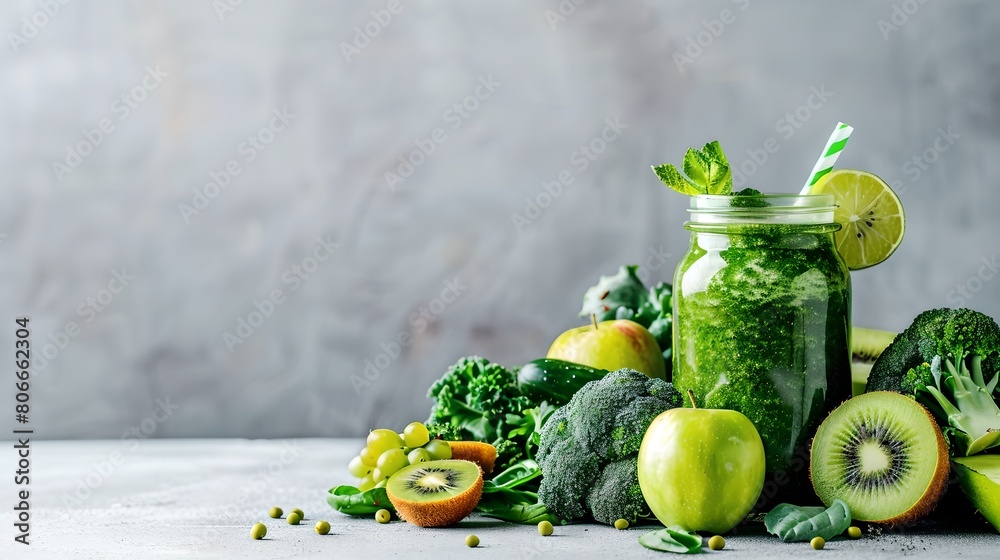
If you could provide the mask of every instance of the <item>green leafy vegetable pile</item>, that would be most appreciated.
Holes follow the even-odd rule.
[[[660,379],[652,379],[634,370],[622,369],[608,374],[602,379],[588,383],[575,394],[570,402],[553,413],[542,429],[537,458],[544,475],[538,493],[539,500],[548,506],[549,511],[565,521],[589,517],[606,525],[623,518],[631,523],[650,514],[639,487],[637,472],[637,456],[644,433],[654,418],[665,410],[681,406],[681,394],[669,383]]]
[[[526,425],[535,425],[537,411],[527,412],[537,405],[519,391],[516,374],[507,368],[480,357],[469,357],[461,359],[447,370],[443,377],[436,381],[429,390],[428,397],[435,401],[427,422],[431,437],[455,440],[488,442],[498,449],[497,465],[499,470],[503,470],[526,458],[531,458],[526,454],[530,447]]]
[[[621,319],[631,320],[647,328],[657,341],[663,355],[668,379],[672,370],[672,294],[671,285],[663,282],[647,289],[637,275],[638,265],[621,266],[617,274],[610,276],[602,276],[596,285],[590,288],[585,292],[580,316],[588,317],[592,314],[596,315],[598,321]]]

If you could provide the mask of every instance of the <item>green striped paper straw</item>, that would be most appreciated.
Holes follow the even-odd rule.
[[[840,154],[844,148],[854,128],[843,122],[839,122],[837,126],[829,138],[822,154],[816,163],[812,171],[808,180],[800,192],[800,195],[806,195],[814,184],[822,177],[831,171]]]

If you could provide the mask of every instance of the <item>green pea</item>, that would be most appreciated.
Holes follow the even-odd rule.
[[[287,523],[291,525],[298,525],[302,519],[300,514],[293,510],[293,511],[288,514],[286,518]]]
[[[477,547],[480,543],[480,539],[475,535],[468,535],[465,540],[466,546],[472,548]]]
[[[824,548],[825,544],[825,540],[821,537],[817,536],[810,541],[810,546],[815,550],[820,550]]]
[[[322,520],[316,523],[315,528],[316,533],[321,535],[325,535],[329,533],[331,527],[328,521]]]
[[[708,541],[708,547],[712,550],[722,550],[725,546],[725,540],[722,536],[716,535],[711,537]]]
[[[290,513],[296,513],[299,515],[300,519],[305,519],[305,517],[304,513],[301,509],[297,508],[293,508]]]
[[[619,530],[623,530],[628,528],[629,524],[627,520],[623,519],[617,519],[614,523],[614,527]]]
[[[268,513],[269,517],[274,518],[276,519],[281,517],[283,514],[283,510],[279,507],[271,507]]]
[[[389,522],[391,515],[389,511],[385,509],[381,509],[376,512],[375,517],[378,523],[384,524]]]
[[[848,536],[853,539],[861,538],[862,532],[860,528],[856,526],[851,526],[848,530]]]
[[[250,534],[254,540],[259,540],[263,539],[267,532],[266,526],[262,523],[258,522],[252,526]]]
[[[548,536],[553,534],[554,529],[552,523],[548,521],[540,521],[537,526],[539,534],[543,536]]]

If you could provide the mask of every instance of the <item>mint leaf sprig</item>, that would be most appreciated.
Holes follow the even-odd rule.
[[[729,164],[717,140],[705,145],[700,151],[693,148],[689,148],[683,160],[682,166],[685,176],[673,164],[665,164],[651,167],[663,183],[672,189],[683,194],[692,196],[701,194],[728,195],[732,193],[733,182]]]

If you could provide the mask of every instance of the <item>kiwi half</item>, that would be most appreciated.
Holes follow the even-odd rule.
[[[948,451],[941,431],[934,419],[924,407],[911,398],[893,392],[872,392],[850,399],[833,411],[818,428],[811,450],[810,475],[816,493],[828,507],[838,498],[847,503],[855,520],[893,525],[913,522],[927,514],[933,509],[945,488],[949,472]]]
[[[452,459],[472,461],[481,467],[486,474],[492,473],[497,456],[497,451],[495,447],[489,443],[474,441],[447,441],[452,451]]]
[[[483,487],[483,474],[479,466],[472,462],[464,460],[443,460],[419,463],[402,468],[390,477],[386,486],[386,492],[399,517],[420,527],[439,527],[453,524],[469,515],[480,501]]]
[[[852,362],[852,393],[855,397],[865,392],[868,378],[875,361],[881,354],[893,341],[896,337],[897,333],[858,327],[852,327],[851,340]]]

